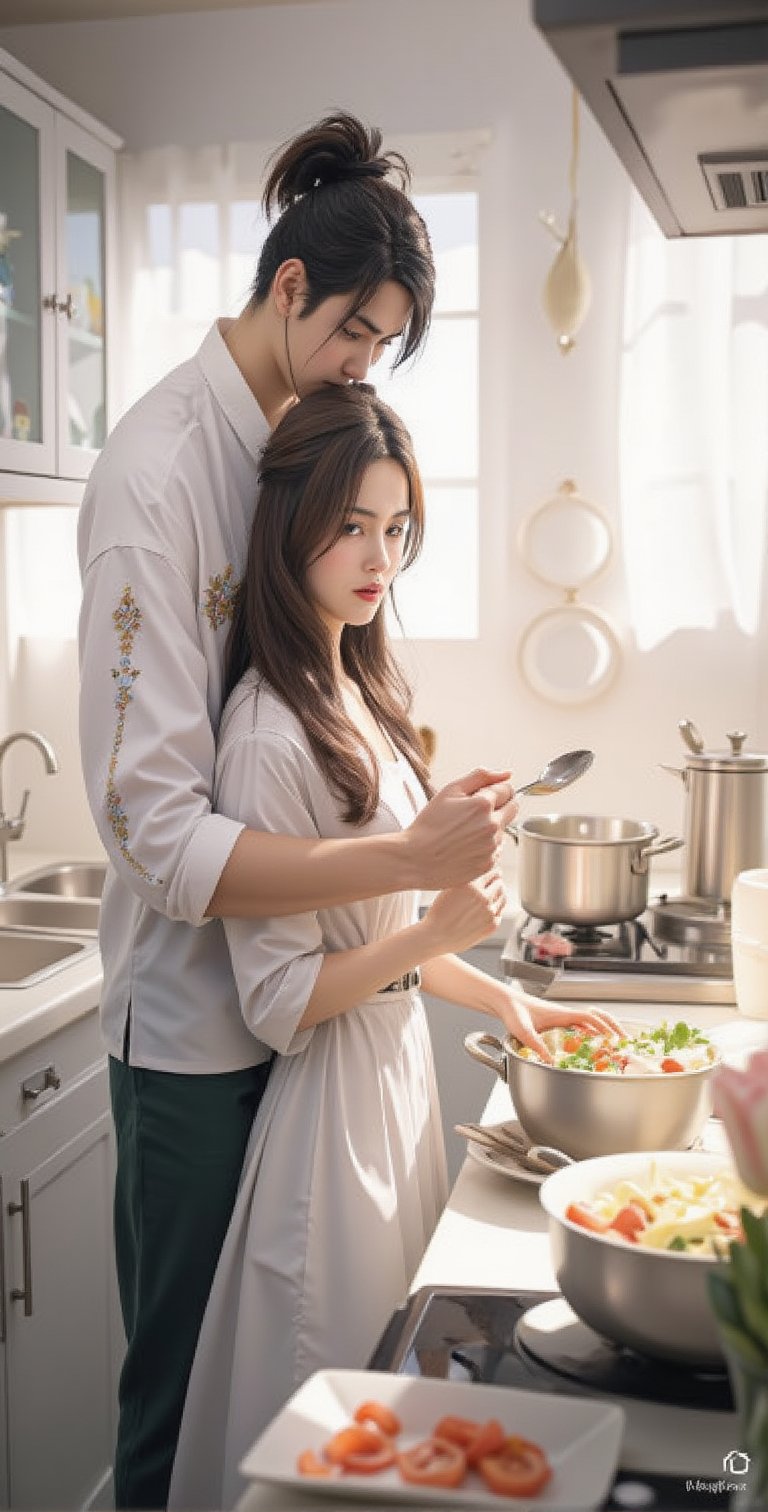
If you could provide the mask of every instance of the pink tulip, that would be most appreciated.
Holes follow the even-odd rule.
[[[713,1076],[713,1097],[715,1114],[723,1121],[739,1174],[747,1187],[756,1194],[768,1197],[768,1050],[761,1050],[751,1056],[744,1071],[722,1065]]]

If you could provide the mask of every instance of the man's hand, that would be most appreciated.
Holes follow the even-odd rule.
[[[435,890],[457,887],[492,870],[495,866],[502,846],[504,828],[518,813],[509,773],[477,769],[444,787],[419,814],[405,833],[416,888]]]

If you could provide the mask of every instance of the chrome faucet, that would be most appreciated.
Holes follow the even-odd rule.
[[[2,794],[2,763],[8,749],[18,740],[26,740],[35,745],[42,755],[47,774],[55,774],[58,770],[58,763],[53,747],[47,739],[35,731],[22,730],[12,733],[0,741],[0,893],[4,890],[8,880],[7,847],[9,842],[20,839],[24,832],[26,811],[30,793],[29,789],[25,789],[19,814],[14,818],[7,817],[4,810]]]

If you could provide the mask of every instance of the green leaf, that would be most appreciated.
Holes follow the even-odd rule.
[[[707,1278],[709,1294],[714,1310],[719,1321],[738,1328],[743,1328],[743,1322],[735,1289],[729,1270],[724,1266],[712,1272]]]
[[[763,1349],[747,1334],[741,1329],[724,1322],[719,1322],[719,1329],[724,1341],[744,1362],[762,1369],[768,1365],[768,1351]]]
[[[749,1209],[743,1205],[740,1212],[740,1218],[748,1246],[755,1255],[760,1267],[764,1293],[768,1288],[768,1214],[763,1214],[760,1218]]]

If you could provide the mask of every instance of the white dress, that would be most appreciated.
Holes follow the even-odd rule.
[[[168,1503],[171,1508],[230,1508],[246,1489],[238,1462],[290,1395],[313,1371],[327,1367],[363,1367],[393,1309],[402,1301],[447,1198],[447,1175],[433,1059],[423,1005],[416,989],[377,995],[311,1030],[296,1030],[326,952],[354,947],[406,927],[416,919],[417,894],[400,894],[286,919],[229,922],[227,930],[244,1016],[254,1034],[278,1052],[249,1143],[239,1194],[212,1288],[191,1375]],[[217,807],[258,829],[327,837],[349,835],[337,801],[318,770],[301,726],[270,690],[249,677],[235,691],[224,716],[219,750]],[[408,825],[425,797],[409,765],[402,759],[382,764],[380,809],[361,833],[380,833]]]

